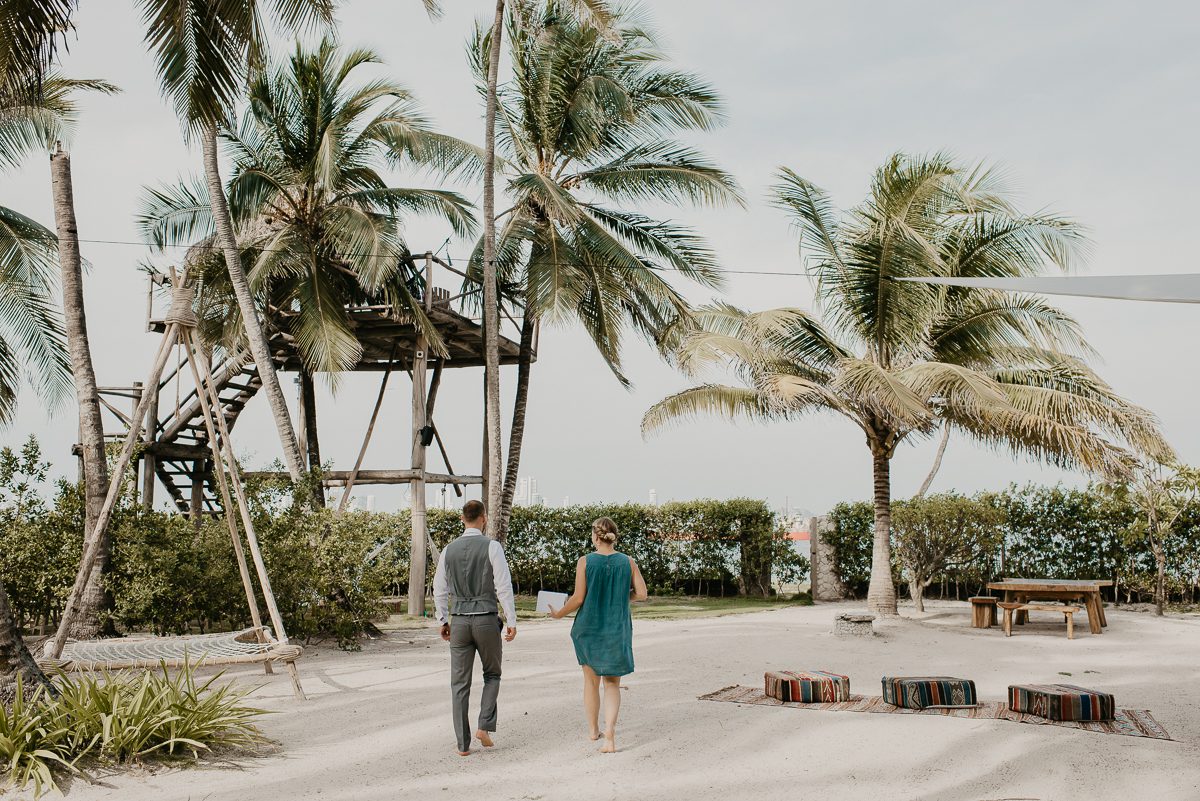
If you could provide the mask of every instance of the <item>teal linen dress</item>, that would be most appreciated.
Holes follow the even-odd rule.
[[[571,635],[579,664],[589,666],[598,676],[623,676],[634,672],[630,602],[632,571],[630,556],[619,553],[606,555],[592,553],[587,555],[585,564],[586,586],[585,598],[574,619]]]

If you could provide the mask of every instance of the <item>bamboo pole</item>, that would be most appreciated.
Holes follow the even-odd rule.
[[[265,643],[267,640],[263,631],[261,616],[233,511],[233,506],[220,448],[213,420],[214,416],[208,401],[208,393],[204,391],[198,393],[201,403],[202,414],[212,456],[221,499],[239,570],[252,620],[260,642]],[[201,379],[196,364],[197,354],[189,344],[187,351],[187,360],[196,388],[201,388]],[[269,675],[273,673],[272,664],[268,661],[263,663],[265,672]]]
[[[142,424],[150,404],[150,394],[144,394],[141,399],[130,423],[130,428],[111,475],[108,492],[92,530],[87,532],[79,570],[63,610],[58,629],[51,643],[50,657],[56,660],[60,657],[66,642],[70,627],[79,610],[79,603],[98,554],[102,541],[121,489],[123,476],[128,468],[134,449],[140,438]],[[146,383],[153,386],[158,384],[173,344],[178,338],[180,329],[178,323],[170,323],[155,358],[150,374]]]
[[[288,639],[262,556],[244,492],[224,415],[219,413],[215,418],[236,499],[252,558],[277,639],[280,643],[287,643]],[[207,362],[201,362],[204,376],[203,388],[209,395],[209,401],[219,409],[219,401]],[[305,697],[294,662],[286,662],[296,696],[302,701]]]

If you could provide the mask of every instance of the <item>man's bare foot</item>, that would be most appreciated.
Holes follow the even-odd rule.
[[[589,735],[589,739],[593,741],[599,740],[602,736],[600,730],[597,728],[591,731]]]
[[[468,750],[462,751],[461,750],[456,752],[458,756],[463,757],[469,756],[472,753]]]
[[[600,748],[600,753],[616,753],[617,749],[615,743],[615,736],[608,736],[606,733],[604,740],[604,745]]]
[[[491,737],[489,732],[488,732],[481,729],[476,731],[476,737],[484,748],[489,748],[494,746],[494,742]]]

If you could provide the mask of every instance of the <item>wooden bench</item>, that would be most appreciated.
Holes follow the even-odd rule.
[[[1049,604],[1038,604],[1018,602],[999,602],[998,606],[1004,610],[1003,628],[1006,636],[1012,636],[1013,612],[1044,611],[1058,612],[1064,614],[1067,630],[1068,639],[1073,639],[1073,615],[1079,611],[1081,607],[1065,605]]]
[[[968,599],[972,605],[972,626],[976,628],[989,628],[997,624],[997,608],[998,598],[991,596],[976,596]]]

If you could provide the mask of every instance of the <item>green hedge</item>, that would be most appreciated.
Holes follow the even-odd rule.
[[[507,550],[518,592],[531,593],[541,589],[569,590],[573,586],[575,562],[590,549],[591,522],[598,516],[612,516],[623,534],[618,547],[635,556],[653,593],[769,594],[772,578],[792,584],[807,577],[808,564],[782,535],[769,508],[759,500],[677,502],[661,506],[611,505],[515,508]],[[290,635],[301,638],[330,633],[347,647],[381,610],[381,597],[407,593],[410,514],[354,511],[338,516],[328,509],[314,509],[309,489],[272,481],[256,481],[248,486],[255,526],[277,599]],[[210,516],[197,523],[177,514],[143,510],[126,502],[117,507],[111,526],[114,547],[107,584],[114,597],[113,622],[122,630],[148,630],[162,634],[235,628],[247,625],[249,616],[225,519]],[[23,625],[37,631],[53,630],[75,574],[81,551],[82,499],[77,485],[59,481],[50,497],[45,494],[47,469],[35,442],[29,442],[21,453],[0,449],[0,574]],[[431,534],[441,548],[462,531],[456,512],[430,510]]]
[[[518,593],[534,593],[542,589],[569,591],[573,586],[576,561],[590,550],[591,522],[602,516],[612,517],[620,532],[618,548],[634,557],[653,593],[738,594],[769,595],[773,580],[793,584],[808,576],[808,561],[794,550],[764,502],[748,498],[725,501],[702,500],[650,506],[633,504],[572,506],[567,508],[515,507],[506,549]],[[383,556],[398,594],[407,588],[410,523],[407,512],[398,514],[400,529]],[[429,510],[429,529],[440,548],[462,531],[456,511]]]
[[[1042,576],[1107,579],[1115,583],[1106,593],[1111,599],[1128,602],[1149,600],[1154,590],[1154,558],[1145,542],[1131,534],[1137,511],[1100,487],[1068,488],[1060,486],[1013,485],[999,493],[979,493],[973,499],[993,505],[1004,514],[1003,533],[999,546],[968,566],[944,573],[927,594],[948,594],[959,598],[981,591],[986,582],[1007,576]],[[856,596],[865,594],[869,579],[873,530],[873,507],[868,501],[840,503],[829,514],[832,530],[825,535],[843,582]],[[1187,509],[1167,541],[1169,593],[1178,601],[1195,602],[1200,590],[1200,507]],[[903,590],[905,582],[899,561],[893,563],[893,578]],[[897,500],[893,506],[901,509],[907,501]]]

